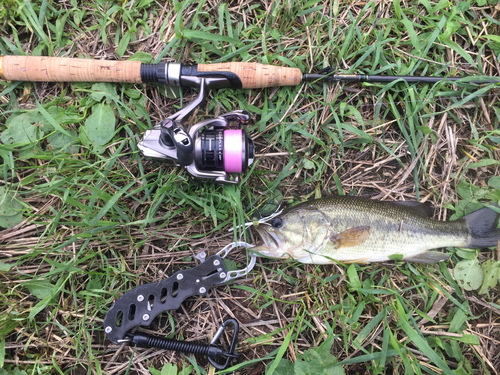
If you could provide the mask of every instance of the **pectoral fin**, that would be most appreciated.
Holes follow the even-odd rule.
[[[359,245],[365,242],[369,237],[370,232],[372,227],[366,226],[360,226],[358,227],[354,227],[342,232],[338,234],[335,234],[330,237],[330,240],[334,243],[336,248],[351,247]]]
[[[407,261],[421,263],[437,263],[448,260],[450,256],[451,255],[440,252],[434,251],[429,251],[409,258],[406,258],[406,257],[402,260]]]

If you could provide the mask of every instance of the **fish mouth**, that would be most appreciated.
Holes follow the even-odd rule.
[[[283,246],[283,242],[276,233],[270,232],[265,228],[257,228],[255,229],[261,240],[261,243],[257,244],[258,245],[250,249],[265,256],[269,256],[273,257],[280,256],[281,254],[280,250]],[[279,251],[280,254],[276,255]]]

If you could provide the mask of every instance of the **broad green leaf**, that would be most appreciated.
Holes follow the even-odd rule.
[[[53,297],[51,296],[47,297],[46,297],[41,300],[34,306],[30,309],[30,314],[29,312],[28,318],[31,320],[35,318],[37,314],[41,312],[42,310],[46,308],[51,301]]]
[[[139,61],[143,63],[147,64],[151,63],[152,59],[152,55],[149,53],[139,51],[135,53],[127,60],[130,61]]]
[[[173,364],[169,363],[165,363],[161,370],[160,375],[177,375],[177,366]]]
[[[233,271],[238,269],[236,262],[230,259],[225,258],[223,261],[224,265],[228,271]]]
[[[12,197],[5,187],[0,186],[0,227],[7,228],[11,228],[18,224],[22,222],[23,218],[22,213],[22,205],[17,199]]]
[[[457,249],[456,253],[460,258],[469,260],[477,258],[477,251],[473,249]]]
[[[138,9],[147,8],[151,3],[155,1],[156,0],[141,0],[137,6]]]
[[[404,18],[401,22],[403,23],[407,31],[410,38],[411,42],[414,47],[415,51],[420,51],[421,47],[419,42],[419,38],[416,33],[414,27],[413,28],[414,23],[406,18]]]
[[[486,260],[481,266],[482,270],[484,274],[483,282],[479,291],[478,290],[478,294],[486,294],[490,288],[495,287],[497,283],[500,276],[500,261],[490,260]]]
[[[459,30],[461,26],[459,22],[451,20],[446,21],[446,27],[445,31],[441,34],[439,38],[443,41],[449,41],[451,36],[458,30]]]
[[[5,125],[8,129],[13,123],[17,125],[20,120],[27,121],[33,124],[40,124],[45,125],[46,123],[41,115],[38,110],[34,109],[35,110],[30,110],[22,113],[14,114],[7,119]],[[52,127],[48,128],[48,129],[42,126],[42,130],[45,132],[48,130],[52,130]]]
[[[127,89],[125,90],[124,91],[125,95],[126,95],[130,98],[134,99],[138,99],[142,97],[142,92],[136,89]]]
[[[459,286],[469,291],[478,289],[481,285],[483,280],[483,272],[479,264],[477,258],[472,260],[463,260],[459,262],[455,265],[454,272],[454,277],[457,282]]]
[[[500,165],[500,161],[492,159],[483,159],[483,160],[477,163],[473,163],[469,164],[467,168],[476,168],[488,166],[493,165]]]
[[[495,202],[500,202],[500,189],[490,189],[492,190],[487,190],[485,195],[484,198]]]
[[[52,128],[70,137],[71,137],[71,134],[59,124],[45,108],[37,101],[36,103],[38,111],[39,111],[44,120],[43,120],[50,128],[52,131]]]
[[[126,51],[131,39],[132,34],[129,29],[123,36],[118,44],[116,51],[117,56],[120,58],[121,58]]]
[[[115,116],[111,107],[107,104],[102,103],[92,107],[92,114],[85,122],[85,132],[89,140],[96,146],[102,146],[108,143],[113,137],[115,129]]]
[[[75,109],[71,107],[66,109],[62,107],[58,106],[52,106],[47,109],[47,111],[57,123],[61,124],[65,124],[78,123],[83,122],[84,116],[79,114]],[[49,124],[44,118],[43,123]]]
[[[2,143],[7,144],[23,145],[32,143],[36,142],[39,138],[43,137],[44,133],[41,128],[41,126],[36,126],[33,118],[30,113],[24,113],[14,117],[8,122],[9,126],[5,131],[1,133],[0,139]]]
[[[464,325],[468,318],[468,314],[467,314],[461,309],[457,309],[455,313],[451,315],[453,316],[453,317],[450,323],[450,325],[448,331],[454,333],[460,333],[463,331]],[[464,308],[468,308],[467,304],[462,305]]]
[[[6,228],[7,229],[12,228],[17,225],[21,223],[23,220],[22,212],[18,214],[9,216],[0,216],[0,227]]]
[[[24,283],[24,285],[30,292],[32,294],[36,297],[40,299],[42,299],[47,298],[52,296],[53,289],[56,287],[48,281],[44,280],[37,280],[35,281],[31,281]]]
[[[78,135],[75,130],[71,129],[66,129],[74,138],[70,137],[65,134],[58,132],[52,134],[47,138],[53,151],[57,151],[61,152],[62,151],[70,153],[77,153],[79,150],[79,148],[76,144],[78,139]]]
[[[434,131],[427,126],[417,126],[418,131],[419,130],[423,132],[422,133],[426,135],[431,133]]]
[[[388,258],[394,261],[401,261],[403,259],[404,255],[402,254],[391,254],[393,255],[389,255]]]
[[[329,337],[324,343],[317,348],[312,348],[305,351],[303,355],[297,355],[297,360],[294,365],[295,375],[343,375],[344,371],[342,367],[338,365],[338,359],[330,353],[333,342],[333,337]]]
[[[347,270],[347,274],[349,281],[349,282],[354,289],[360,289],[361,287],[361,283],[356,269],[355,264],[351,264],[348,268]]]
[[[17,367],[15,367],[15,368],[10,371],[12,372],[7,372],[6,370],[2,369],[0,369],[0,375],[5,375],[3,374],[10,375],[27,375],[27,373],[23,370],[21,370]]]
[[[16,199],[12,197],[12,196],[4,186],[0,186],[0,216],[11,216],[16,215],[21,211],[22,207],[21,203]]]
[[[295,363],[283,358],[275,368],[267,367],[266,371],[266,375],[344,375],[345,373],[341,365],[339,365],[336,357],[331,355],[331,349],[333,342],[333,337],[331,336],[321,345],[317,348],[311,348],[307,350],[302,354],[297,355],[297,359]]]
[[[473,194],[475,192],[479,190],[479,187],[476,186],[466,182],[463,182],[458,185],[456,189],[458,194],[464,199],[469,199]]]
[[[494,189],[500,189],[500,177],[498,176],[492,176],[488,181],[488,186]]]
[[[86,289],[90,291],[93,290],[100,290],[103,288],[103,284],[101,278],[97,276],[92,276],[94,277],[90,277]]]
[[[470,64],[476,68],[476,64],[468,52],[455,42],[453,41],[449,38],[444,38],[442,39],[440,38],[442,42],[459,54]]]
[[[313,169],[315,168],[315,164],[310,160],[308,159],[304,159],[303,163],[303,167],[308,170]]]
[[[394,0],[396,1],[393,1],[394,10],[395,14],[399,20],[400,18],[401,20],[401,10],[400,1],[398,0]]]
[[[169,86],[163,86],[159,87],[159,90],[170,99],[174,99],[178,98],[182,96],[182,88],[179,86],[173,86],[167,85]]]
[[[189,375],[193,373],[193,367],[194,366],[190,365],[186,367],[179,371],[178,375]]]
[[[78,136],[81,143],[85,146],[90,146],[91,144],[91,142],[85,130],[85,127],[80,127]]]
[[[294,375],[295,373],[294,367],[294,363],[287,359],[283,358],[282,358],[279,363],[277,367],[274,370],[273,375]],[[266,375],[268,375],[270,371],[266,371]],[[271,367],[267,366],[266,370]]]
[[[480,345],[479,337],[475,335],[469,334],[465,334],[461,336],[463,337],[452,337],[450,338],[464,343],[470,345]]]
[[[263,217],[271,215],[272,213],[277,211],[280,206],[280,202],[284,201],[283,200],[283,196],[282,192],[278,189],[276,189],[266,197],[266,200],[263,205],[262,208],[259,208],[259,212]]]
[[[103,98],[111,96],[111,97],[115,98],[119,97],[118,96],[115,85],[113,85],[110,83],[95,83],[92,87],[92,91],[91,97],[98,102],[101,102]]]
[[[0,262],[0,272],[7,272],[11,270],[9,269],[11,269],[13,265],[12,264],[8,264],[3,262]]]
[[[496,43],[500,44],[500,36],[498,35],[483,35],[480,37],[489,39]]]
[[[28,318],[31,320],[35,318],[37,314],[47,307],[52,300],[59,294],[66,281],[62,276],[57,281],[56,285],[51,284],[50,291],[47,284],[50,282],[44,280],[40,280],[29,282],[37,286],[34,287],[36,292],[40,297],[44,296],[36,305],[31,308]]]

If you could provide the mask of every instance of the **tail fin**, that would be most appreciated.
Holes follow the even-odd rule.
[[[498,228],[499,218],[500,220],[500,214],[489,208],[486,207],[481,209],[463,217],[469,230],[470,237],[470,241],[467,247],[470,248],[482,248],[496,246],[500,240],[500,228]]]

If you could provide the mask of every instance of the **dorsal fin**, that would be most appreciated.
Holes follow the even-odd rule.
[[[432,218],[434,214],[434,209],[431,203],[427,202],[423,203],[415,201],[392,201],[390,203],[406,207],[411,209],[420,215],[427,218]]]

